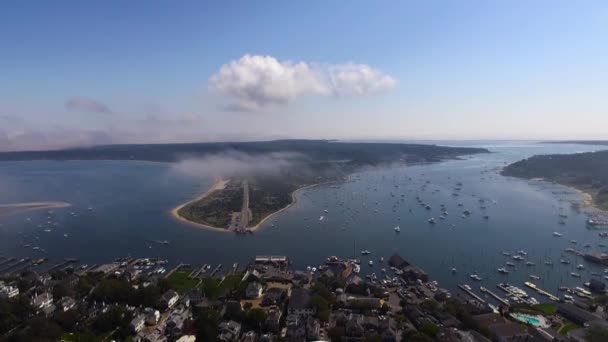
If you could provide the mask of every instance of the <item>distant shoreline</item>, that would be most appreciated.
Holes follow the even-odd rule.
[[[225,185],[228,181],[226,180],[216,179],[213,185],[204,193],[200,196],[192,200],[182,204],[176,207],[171,210],[171,216],[178,221],[187,224],[200,228],[223,232],[234,232],[226,228],[218,227],[193,221],[190,220],[180,215],[179,210],[188,205],[194,202],[199,201],[205,198],[215,191],[223,189]],[[351,177],[349,176],[343,179],[324,182],[306,185],[300,187],[291,192],[291,202],[286,206],[276,211],[269,214],[261,220],[255,226],[247,227],[247,230],[253,232],[257,231],[262,225],[275,216],[290,208],[297,203],[297,193],[302,190],[324,185],[348,181]]]
[[[593,195],[587,191],[570,184],[562,183],[541,177],[529,178],[510,175],[505,175],[499,170],[499,174],[505,177],[511,177],[519,179],[526,179],[531,181],[548,182],[555,182],[555,183],[568,188],[576,192],[582,199],[582,207],[592,209],[604,213],[608,213],[608,208],[604,208],[598,205],[598,204],[595,200]]]
[[[21,203],[0,204],[0,216],[15,214],[23,212],[44,209],[58,208],[62,208],[71,206],[71,204],[66,202],[24,202]]]

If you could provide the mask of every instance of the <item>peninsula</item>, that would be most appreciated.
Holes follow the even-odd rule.
[[[608,210],[608,151],[593,152],[561,155],[539,155],[513,163],[504,168],[502,172],[503,175],[529,179],[539,178],[575,188],[589,195],[592,199],[591,204],[595,207],[602,210]]]

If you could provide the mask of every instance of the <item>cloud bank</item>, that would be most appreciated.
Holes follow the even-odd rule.
[[[65,105],[66,109],[76,111],[88,112],[97,113],[110,113],[112,112],[107,105],[104,104],[86,97],[76,96],[66,101]]]
[[[189,112],[173,115],[149,114],[139,118],[123,118],[113,115],[107,118],[107,122],[97,125],[92,129],[66,126],[59,123],[52,125],[39,125],[13,115],[0,115],[0,151],[48,150],[109,144],[134,143],[167,143],[205,141],[218,138],[210,134],[201,117]]]
[[[173,171],[192,177],[228,177],[248,175],[259,175],[270,176],[279,174],[283,170],[308,158],[298,153],[284,152],[278,152],[258,154],[253,155],[236,151],[232,151],[200,157],[192,158],[187,157],[171,165]]]
[[[304,95],[331,96],[363,96],[390,90],[397,84],[395,79],[368,65],[351,63],[339,64],[317,64],[304,62],[280,61],[271,56],[251,55],[245,55],[239,59],[222,65],[218,71],[209,78],[208,85],[211,92],[225,96],[231,100],[230,109],[253,111],[272,105],[285,105]]]

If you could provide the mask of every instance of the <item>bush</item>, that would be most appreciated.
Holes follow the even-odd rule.
[[[419,331],[428,336],[432,338],[434,338],[437,334],[439,332],[439,328],[436,324],[428,322],[423,324],[419,327]]]

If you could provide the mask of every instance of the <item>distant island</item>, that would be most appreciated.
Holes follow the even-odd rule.
[[[593,152],[561,155],[540,155],[519,161],[509,165],[503,169],[502,174],[506,176],[511,176],[528,179],[532,179],[539,178],[575,188],[591,196],[593,206],[603,210],[608,210],[608,151]]]
[[[35,160],[134,160],[166,162],[176,162],[186,159],[200,159],[212,164],[222,155],[246,155],[248,163],[259,163],[256,168],[244,170],[234,169],[221,171],[213,186],[198,198],[174,208],[171,212],[176,219],[202,227],[244,233],[253,231],[274,214],[287,208],[295,202],[295,191],[304,187],[344,180],[352,173],[362,168],[389,165],[396,163],[413,164],[436,162],[465,155],[490,152],[482,148],[447,147],[434,145],[390,143],[350,143],[325,140],[277,140],[276,141],[254,142],[132,145],[114,145],[51,151],[11,152],[0,153],[0,161]]]

